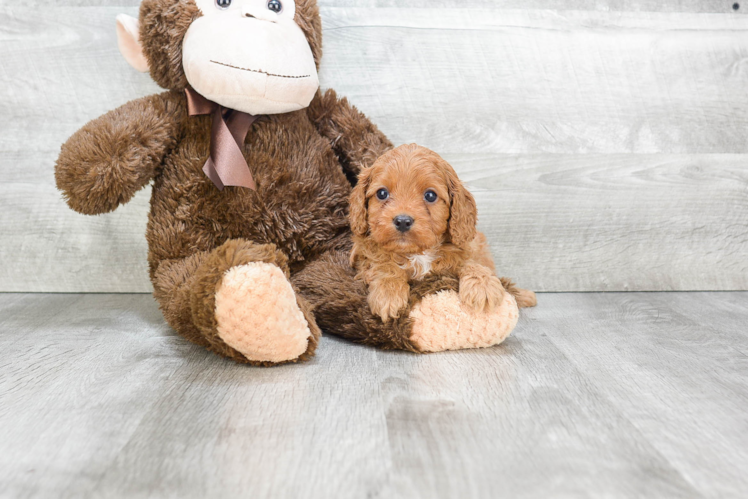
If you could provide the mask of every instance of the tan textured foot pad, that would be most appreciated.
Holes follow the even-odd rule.
[[[411,311],[410,316],[414,321],[410,341],[422,352],[437,352],[451,350],[488,347],[499,344],[509,335],[516,325],[519,315],[517,304],[513,296],[508,293],[504,294],[504,299],[500,306],[492,313],[474,312],[461,304],[457,293],[452,291],[443,291],[426,297]]]
[[[244,355],[247,359],[254,361],[279,363],[296,359],[306,351],[311,334],[307,321],[297,304],[296,297],[291,285],[279,267],[272,264],[258,262],[232,268],[226,272],[216,293],[216,307],[215,311],[218,334],[224,342]]]

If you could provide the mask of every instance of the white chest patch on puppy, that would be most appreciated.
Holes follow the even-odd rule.
[[[421,279],[430,273],[432,264],[436,257],[436,252],[433,250],[428,250],[423,253],[407,256],[408,263],[405,267],[410,269],[413,279]]]

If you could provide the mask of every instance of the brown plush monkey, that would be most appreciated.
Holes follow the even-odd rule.
[[[431,276],[412,286],[409,305],[399,318],[384,323],[368,311],[365,284],[356,280],[348,262],[350,247],[347,200],[357,174],[393,145],[366,117],[332,91],[318,92],[317,70],[322,52],[321,20],[314,0],[143,0],[139,20],[120,15],[117,26],[120,49],[132,66],[149,73],[167,92],[133,101],[87,124],[64,144],[56,166],[56,181],[71,208],[85,214],[106,213],[129,201],[137,191],[153,181],[148,231],[150,276],[165,319],[183,336],[219,354],[243,363],[269,365],[306,359],[313,355],[322,330],[370,345],[421,352],[492,345],[506,338],[517,320],[517,305],[510,293],[497,311],[485,315],[461,307],[456,293],[458,281],[454,276]]]

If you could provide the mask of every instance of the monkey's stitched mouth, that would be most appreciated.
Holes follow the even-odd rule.
[[[210,62],[215,64],[224,66],[239,70],[258,73],[263,74],[270,76],[284,78],[295,79],[308,78],[312,75],[307,75],[295,76],[274,74],[260,70],[257,70],[239,67],[224,63],[212,60]]]

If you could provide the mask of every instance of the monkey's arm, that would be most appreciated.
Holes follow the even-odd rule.
[[[339,99],[334,90],[330,89],[323,94],[319,91],[308,108],[309,116],[316,126],[319,132],[330,141],[336,154],[340,160],[347,175],[356,177],[361,170],[372,164],[379,156],[393,147],[392,143],[386,137],[366,116],[349,103],[346,98]]]
[[[55,169],[56,182],[69,206],[80,213],[92,215],[113,211],[119,205],[127,202],[154,177],[166,154],[177,142],[186,113],[186,106],[181,95],[172,91],[132,101],[90,122],[74,134],[62,147]]]

